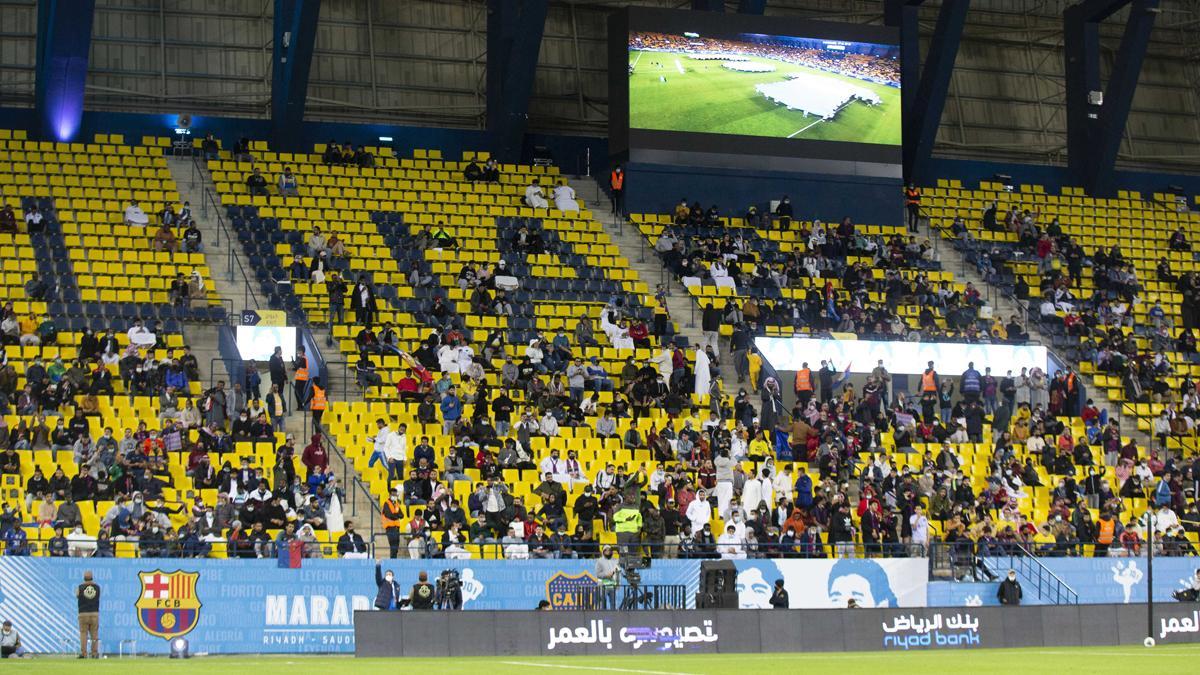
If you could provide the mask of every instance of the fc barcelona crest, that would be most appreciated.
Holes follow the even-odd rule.
[[[142,590],[135,605],[141,627],[148,633],[169,640],[186,634],[193,630],[198,623],[199,611],[202,605],[197,595],[198,572],[193,573],[178,571],[167,573],[161,570],[150,572],[138,572]]]

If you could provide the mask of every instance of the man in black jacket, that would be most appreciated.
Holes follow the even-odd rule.
[[[1010,570],[1007,575],[1006,579],[999,584],[997,595],[998,599],[1001,605],[1015,606],[1019,605],[1023,595],[1021,585],[1017,582],[1015,571]]]
[[[378,588],[374,606],[380,610],[394,610],[399,609],[401,603],[400,586],[394,579],[393,572],[389,570],[385,573],[381,573],[381,566],[376,563],[375,575]]]
[[[344,534],[338,539],[337,548],[339,556],[345,557],[349,554],[367,554],[367,547],[361,535],[354,531],[352,521],[346,520],[344,524]]]

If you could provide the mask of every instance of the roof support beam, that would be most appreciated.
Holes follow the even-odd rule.
[[[487,129],[493,139],[493,154],[502,161],[515,162],[520,160],[528,118],[528,110],[548,9],[548,0],[489,0],[487,27],[487,88],[486,107]]]
[[[1066,8],[1063,13],[1066,90],[1068,168],[1090,196],[1109,196],[1115,191],[1115,164],[1142,65],[1158,10],[1158,0],[1088,0]],[[1131,7],[1107,87],[1101,85],[1100,65],[1099,24],[1127,5]]]
[[[275,0],[271,106],[273,140],[277,148],[295,148],[303,136],[303,121],[321,0]]]
[[[899,28],[902,58],[903,172],[907,182],[926,182],[933,177],[926,175],[943,110],[954,65],[961,40],[970,1],[964,0],[943,3],[939,11],[937,25],[929,45],[929,52],[922,67],[920,50],[918,12],[923,0],[887,0],[885,7],[885,24]]]

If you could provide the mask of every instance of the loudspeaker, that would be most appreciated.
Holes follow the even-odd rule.
[[[737,609],[739,606],[738,595],[736,591],[732,590],[731,591],[720,593],[713,593],[697,592],[696,597],[696,609]]]
[[[733,593],[735,597],[734,607],[736,607],[736,569],[732,561],[725,560],[702,562],[701,566],[699,584],[700,593],[707,594],[714,594]]]

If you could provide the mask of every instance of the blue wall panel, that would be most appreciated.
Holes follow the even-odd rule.
[[[629,213],[670,213],[683,196],[691,202],[699,200],[706,209],[715,203],[725,216],[741,216],[752,203],[762,209],[773,199],[790,195],[797,218],[839,222],[845,215],[862,224],[897,224],[902,222],[902,185],[899,179],[823,175],[645,164],[634,163],[627,166],[626,202]]]
[[[143,593],[140,573],[198,572],[195,596],[200,602],[196,627],[183,635],[194,653],[247,653],[354,652],[353,609],[370,609],[376,594],[373,560],[305,560],[301,569],[279,569],[275,560],[135,559],[63,559],[0,557],[0,618],[13,621],[30,652],[73,652],[79,648],[74,591],[85,570],[91,570],[102,589],[100,633],[105,653],[116,653],[121,642],[136,640],[139,653],[168,653],[168,641],[145,631],[139,621],[138,599]],[[464,609],[533,610],[541,599],[548,597],[555,606],[564,607],[574,602],[571,590],[581,584],[594,583],[595,560],[529,560],[516,564],[504,561],[384,560],[406,592],[421,570],[434,577],[444,568],[459,568],[464,585]],[[659,561],[641,574],[644,584],[685,584],[693,598],[698,584],[699,561]]]

